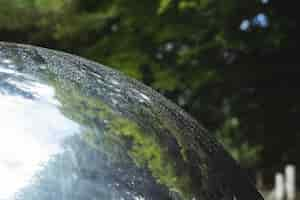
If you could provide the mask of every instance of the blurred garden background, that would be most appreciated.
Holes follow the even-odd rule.
[[[222,142],[227,150],[251,173],[260,175],[266,187],[273,184],[274,173],[281,170],[286,164],[291,163],[300,166],[300,144],[300,98],[299,39],[300,27],[297,20],[299,11],[295,1],[263,0],[225,0],[221,1],[213,0],[111,0],[0,0],[0,40],[5,41],[31,44],[64,51],[88,58],[122,71],[126,74],[141,81],[157,90],[187,111]]]

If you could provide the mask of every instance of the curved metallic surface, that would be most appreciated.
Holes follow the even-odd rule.
[[[199,124],[180,109],[157,93],[142,84],[106,67],[84,59],[64,53],[31,46],[4,43],[0,43],[0,191],[0,200],[145,200],[230,200],[234,199],[247,200],[263,199],[239,167],[223,149]]]

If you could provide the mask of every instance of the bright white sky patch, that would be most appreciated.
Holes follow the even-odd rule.
[[[256,15],[253,19],[253,24],[258,26],[264,28],[268,27],[269,23],[268,18],[264,13],[260,13]]]
[[[243,31],[245,31],[250,27],[250,23],[249,20],[243,20],[240,25],[240,29]]]

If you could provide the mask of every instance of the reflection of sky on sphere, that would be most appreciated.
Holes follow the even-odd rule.
[[[0,85],[4,84],[12,86],[5,90],[0,91],[0,105],[1,111],[0,120],[1,124],[0,129],[1,138],[0,143],[1,148],[0,153],[0,200],[5,200],[13,198],[13,194],[26,185],[37,171],[42,163],[44,163],[53,155],[61,151],[60,146],[64,138],[73,134],[79,129],[78,125],[63,116],[63,114],[58,110],[59,104],[55,98],[55,93],[54,89],[48,86],[37,83],[20,74],[13,74],[6,65],[0,65]],[[29,98],[19,95],[11,95],[9,89],[15,88],[23,91],[32,94],[33,98]],[[25,81],[21,82],[17,79],[21,76]],[[43,116],[42,113],[47,113],[47,116]],[[1,63],[7,63],[7,60]]]
[[[0,142],[0,200],[46,200],[121,199],[134,200],[155,199],[190,200],[195,199],[208,200],[231,199],[262,199],[240,169],[224,151],[218,143],[194,120],[173,104],[143,85],[101,65],[71,55],[40,48],[11,44],[0,43],[0,132],[2,136]]]

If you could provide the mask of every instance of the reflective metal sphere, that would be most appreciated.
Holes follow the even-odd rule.
[[[198,123],[179,108],[148,87],[113,70],[93,62],[68,54],[36,47],[13,44],[0,43],[0,200],[195,200],[251,200],[262,199],[253,185],[238,166],[216,141]]]

